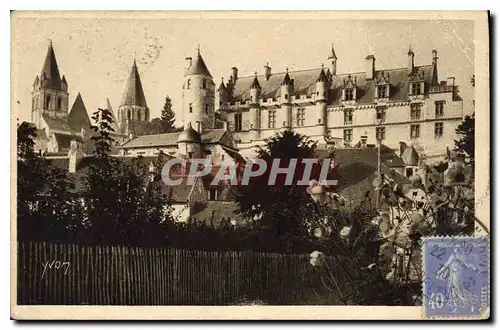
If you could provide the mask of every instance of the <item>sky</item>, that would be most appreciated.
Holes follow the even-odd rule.
[[[182,81],[187,62],[184,58],[194,56],[198,45],[217,86],[223,76],[226,81],[233,66],[238,67],[240,76],[252,75],[255,70],[262,74],[264,65],[269,62],[273,72],[283,72],[287,66],[291,70],[320,67],[323,62],[327,66],[327,57],[333,42],[337,58],[337,73],[365,71],[365,57],[371,54],[376,57],[376,70],[403,67],[407,66],[407,53],[410,45],[415,54],[415,65],[431,64],[433,48],[438,51],[438,71],[440,81],[453,76],[460,87],[466,113],[470,112],[473,96],[470,78],[474,73],[474,21],[438,20],[289,19],[263,19],[231,18],[211,19],[195,17],[188,19],[162,18],[102,17],[98,19],[85,15],[74,15],[51,17],[18,16],[13,18],[12,60],[13,80],[12,95],[19,120],[29,120],[31,104],[31,88],[36,75],[40,73],[51,38],[61,74],[65,75],[69,86],[70,108],[77,94],[81,93],[89,114],[105,104],[108,97],[116,114],[135,55],[152,119],[159,116],[166,96],[170,96],[180,125],[181,117]]]

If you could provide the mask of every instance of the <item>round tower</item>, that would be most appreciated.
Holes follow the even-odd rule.
[[[178,149],[179,153],[184,156],[188,158],[200,158],[202,155],[201,141],[201,137],[200,133],[193,129],[189,121],[184,127],[185,127],[179,136],[177,141]]]
[[[250,117],[250,129],[253,142],[260,139],[260,105],[259,101],[261,94],[261,87],[258,80],[256,71],[255,76],[253,81],[250,87],[250,101],[249,105]]]
[[[280,101],[282,113],[284,113],[286,119],[284,123],[284,128],[292,128],[292,103],[291,101],[293,93],[293,87],[294,81],[290,78],[287,67],[286,73],[282,82],[280,91],[281,93],[281,101]]]
[[[206,128],[210,129],[214,127],[215,95],[215,86],[211,75],[200,53],[199,47],[195,59],[187,58],[190,62],[184,76],[183,87],[183,115],[184,127],[190,123],[192,127],[202,130]]]

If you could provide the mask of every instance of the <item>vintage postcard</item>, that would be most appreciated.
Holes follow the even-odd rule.
[[[13,11],[11,15],[12,88],[11,317],[15,319],[157,319],[406,320],[487,320],[490,316],[490,188],[489,15],[485,12],[45,12]]]

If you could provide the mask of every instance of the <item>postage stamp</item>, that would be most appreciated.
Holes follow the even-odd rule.
[[[488,318],[490,302],[489,261],[489,237],[452,237],[427,237],[423,239],[424,272],[423,289],[423,305],[425,318]]]

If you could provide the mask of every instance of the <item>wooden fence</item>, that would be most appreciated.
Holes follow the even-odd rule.
[[[309,255],[244,252],[217,252],[182,250],[166,248],[150,248],[83,246],[37,242],[19,242],[18,247],[18,289],[17,296],[18,304],[54,304],[127,305],[227,305],[238,304],[238,300],[245,296],[262,300],[268,304],[284,304],[294,302],[303,295],[313,295],[313,288],[320,282],[318,273],[309,263]]]

